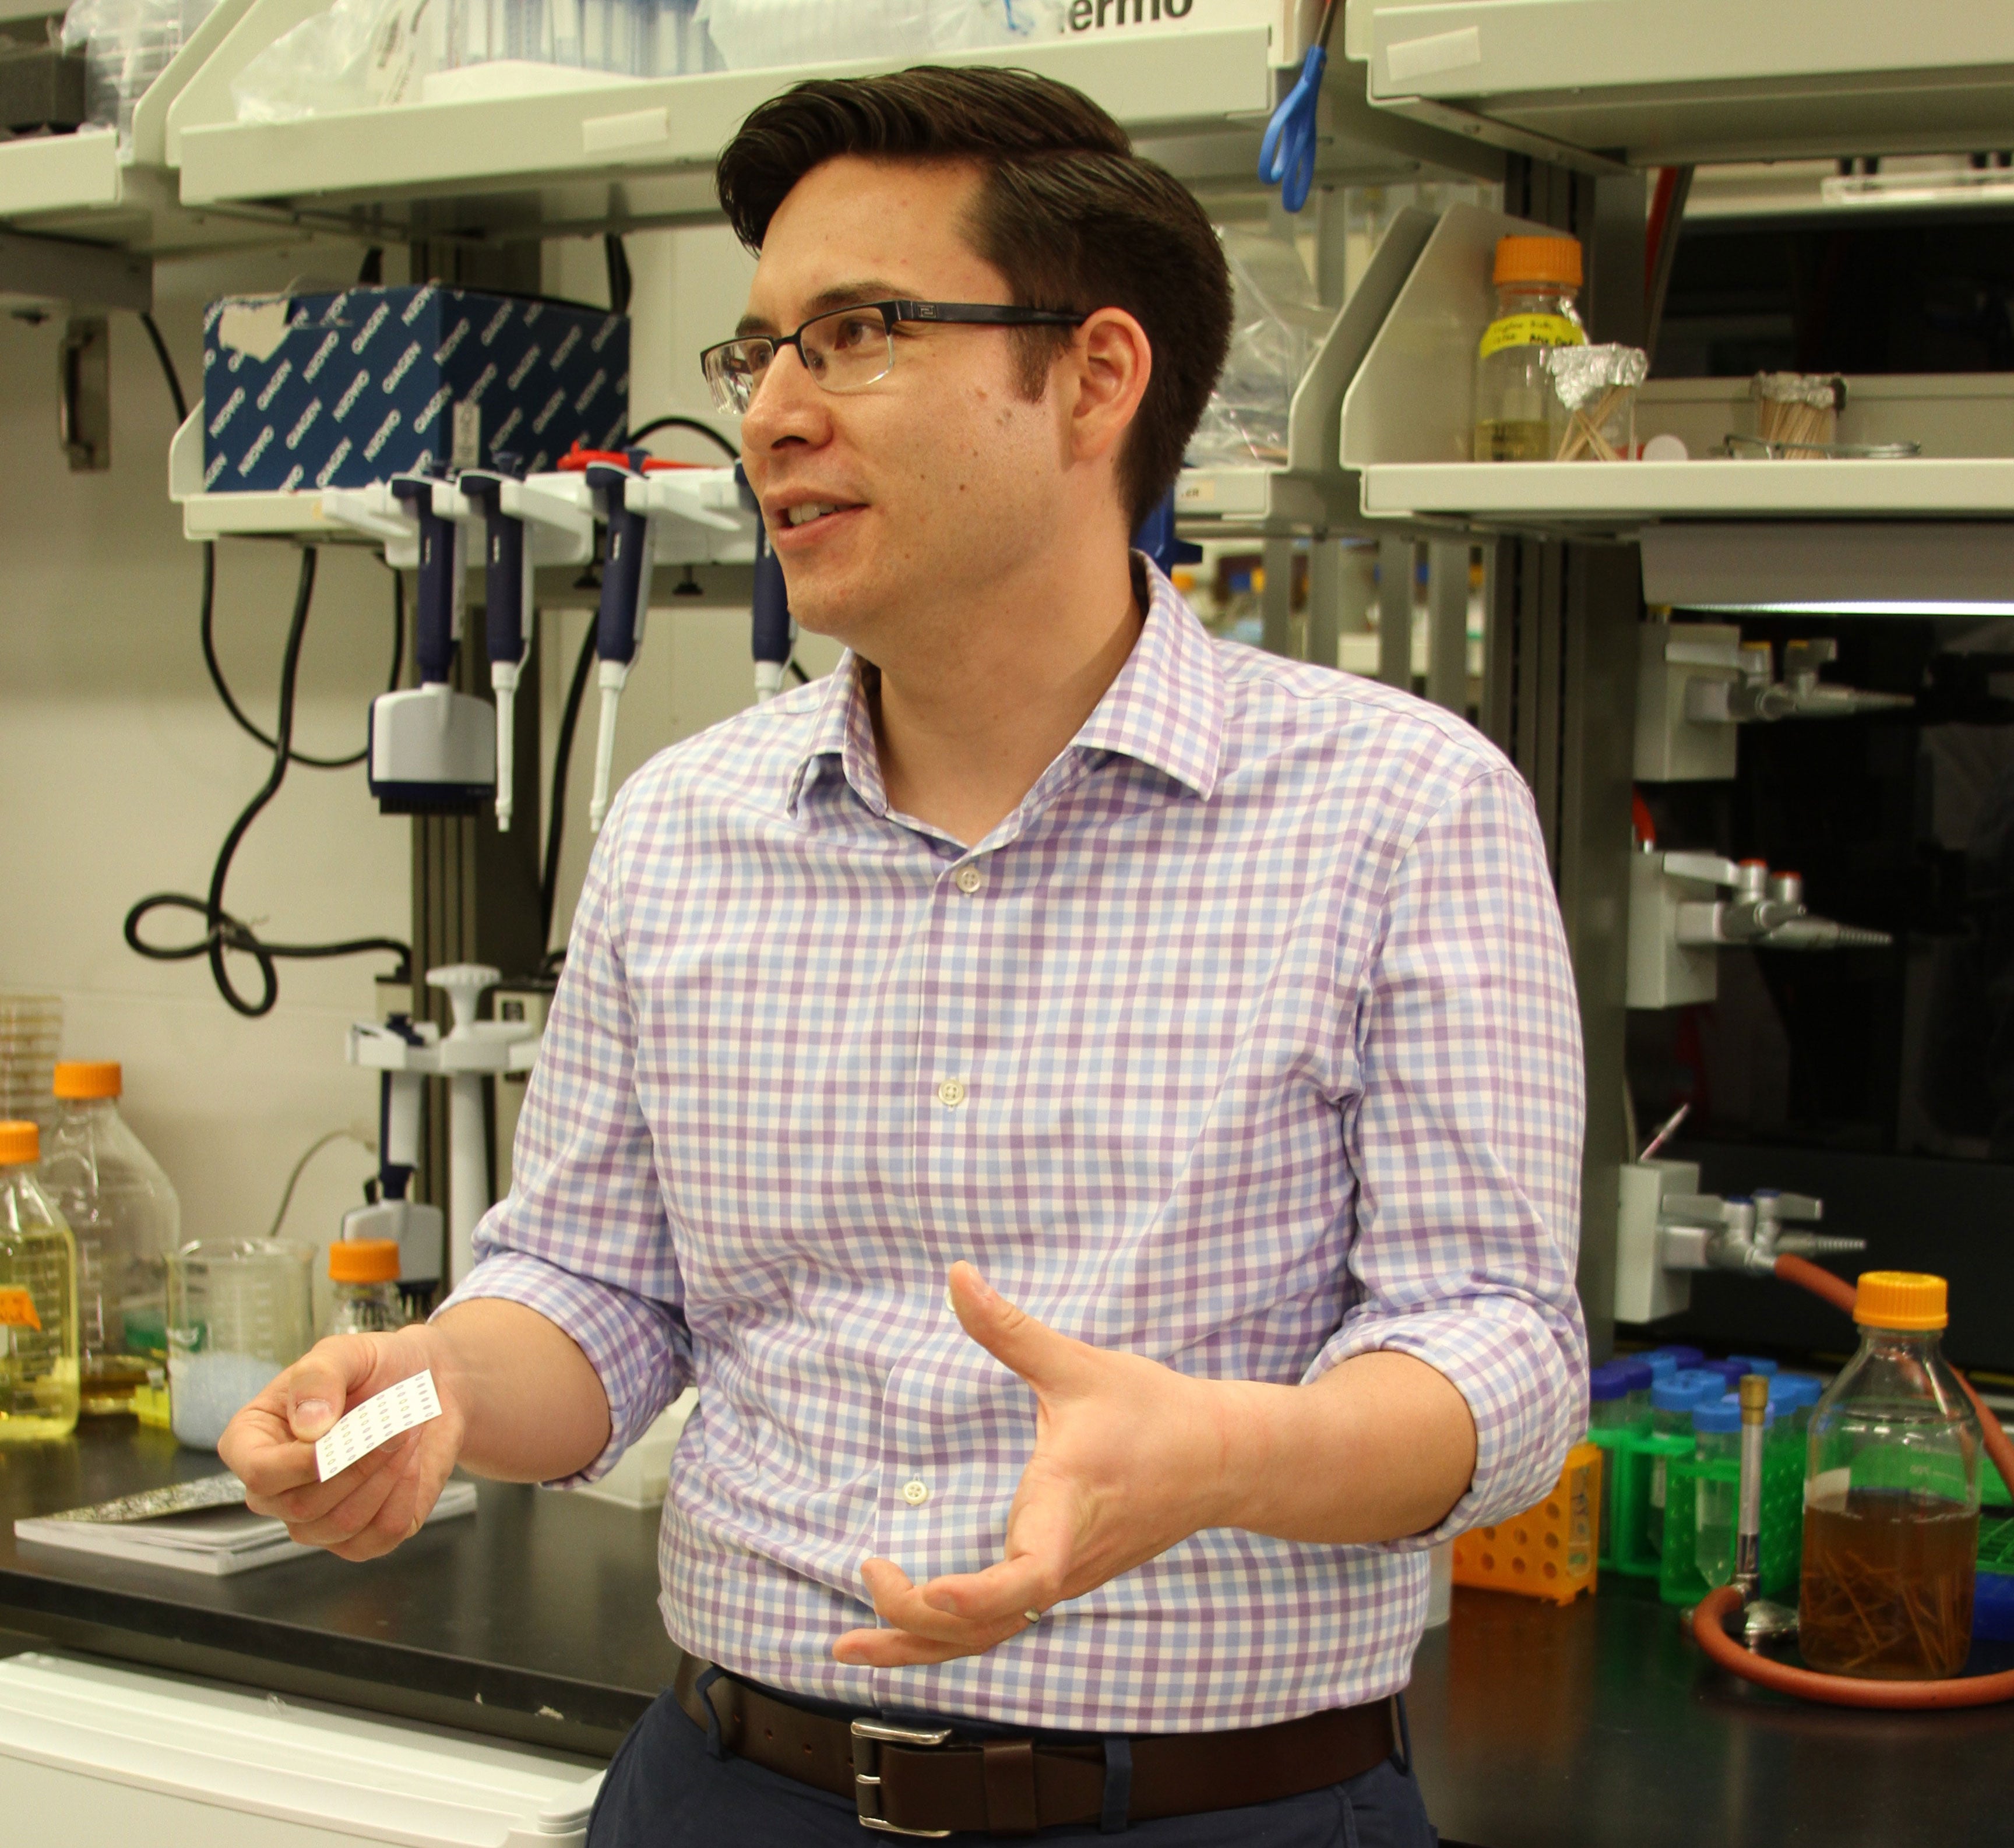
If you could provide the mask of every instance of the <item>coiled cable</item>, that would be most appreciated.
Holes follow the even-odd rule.
[[[177,893],[152,894],[131,907],[124,922],[124,935],[129,948],[152,961],[181,961],[206,957],[216,987],[227,1003],[243,1016],[256,1019],[272,1012],[278,996],[278,959],[317,960],[381,951],[398,958],[396,980],[410,980],[410,946],[394,939],[372,937],[321,944],[281,944],[263,941],[249,925],[226,910],[223,900],[233,859],[252,823],[280,790],[292,756],[291,747],[299,660],[315,582],[317,553],[312,546],[304,550],[283,657],[272,766],[264,783],[236,818],[219,849],[205,899]],[[192,911],[205,921],[204,935],[191,943],[170,947],[148,943],[140,934],[142,921],[157,908]],[[256,999],[248,998],[235,985],[226,958],[233,951],[252,957],[260,972],[260,989]]]

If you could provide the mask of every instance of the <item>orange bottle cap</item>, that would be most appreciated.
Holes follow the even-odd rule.
[[[1500,239],[1496,249],[1493,280],[1497,285],[1510,282],[1546,282],[1576,290],[1582,286],[1584,274],[1582,248],[1578,240],[1568,237],[1507,236]]]
[[[1857,1323],[1909,1332],[1941,1329],[1948,1325],[1947,1280],[1934,1275],[1897,1271],[1872,1271],[1862,1273],[1858,1280],[1854,1316]]]
[[[336,1240],[329,1247],[329,1275],[333,1281],[347,1283],[373,1283],[398,1280],[401,1268],[399,1244],[392,1240]]]
[[[119,1098],[123,1091],[122,1067],[119,1062],[58,1062],[53,1069],[53,1093],[57,1098],[65,1100],[95,1100]]]
[[[34,1164],[39,1161],[39,1126],[33,1122],[0,1122],[0,1165]]]

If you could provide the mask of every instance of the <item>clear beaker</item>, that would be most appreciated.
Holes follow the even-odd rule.
[[[303,1248],[266,1240],[192,1241],[170,1256],[167,1266],[167,1341],[171,1427],[178,1442],[193,1448],[213,1449],[232,1416],[306,1350],[312,1336],[312,1293],[310,1253]]]

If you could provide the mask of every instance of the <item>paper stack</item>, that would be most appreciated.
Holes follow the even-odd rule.
[[[252,1513],[243,1506],[244,1486],[228,1473],[66,1513],[15,1521],[16,1541],[90,1553],[183,1571],[220,1576],[317,1553],[320,1549],[293,1542],[281,1521]],[[478,1499],[473,1482],[452,1480],[442,1492],[427,1524],[472,1513]]]

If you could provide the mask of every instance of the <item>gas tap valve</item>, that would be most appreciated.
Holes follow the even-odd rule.
[[[1746,1197],[1666,1193],[1659,1204],[1658,1225],[1661,1260],[1668,1269],[1718,1269],[1756,1275],[1773,1274],[1776,1258],[1787,1254],[1809,1259],[1856,1253],[1865,1248],[1864,1239],[1785,1229],[1785,1220],[1815,1223],[1822,1219],[1823,1202],[1814,1197],[1765,1189]]]
[[[1655,1009],[1711,1001],[1717,996],[1717,950],[1724,945],[1801,952],[1889,947],[1894,940],[1888,933],[1847,925],[1812,914],[1805,904],[1801,876],[1792,872],[1775,872],[1760,858],[1735,863],[1715,854],[1659,851],[1650,847],[1632,855],[1625,998],[1628,1007]]]
[[[1711,1269],[1756,1276],[1772,1274],[1776,1258],[1787,1254],[1809,1259],[1846,1255],[1864,1250],[1865,1241],[1801,1229],[1822,1220],[1824,1203],[1815,1197],[1761,1188],[1750,1195],[1726,1197],[1699,1191],[1700,1171],[1696,1162],[1648,1158],[1624,1165],[1620,1171],[1614,1313],[1618,1320],[1647,1323],[1690,1307],[1691,1274]]]
[[[1912,697],[1867,691],[1820,681],[1819,670],[1838,659],[1838,645],[1834,637],[1794,639],[1784,644],[1783,679],[1775,679],[1771,644],[1766,641],[1745,641],[1740,645],[1738,678],[1691,678],[1686,683],[1686,718],[1695,723],[1770,722],[1790,718],[1843,718],[1866,712],[1905,709],[1914,705]]]
[[[1633,775],[1643,782],[1725,780],[1736,775],[1739,726],[1804,718],[1833,718],[1912,707],[1911,696],[1867,691],[1820,680],[1820,671],[1838,659],[1838,644],[1830,637],[1803,638],[1784,644],[1782,678],[1776,675],[1772,646],[1765,640],[1743,641],[1735,625],[1649,622],[1641,629]]]
[[[1712,870],[1714,883],[1732,888],[1732,897],[1679,904],[1676,930],[1679,944],[1689,947],[1736,944],[1783,950],[1808,951],[1890,947],[1894,940],[1889,933],[1845,925],[1810,914],[1804,902],[1802,876],[1792,872],[1772,872],[1765,861],[1747,858],[1733,868],[1733,879],[1726,878],[1725,861]],[[1704,859],[1706,856],[1666,854],[1666,871],[1672,871],[1671,861]]]

